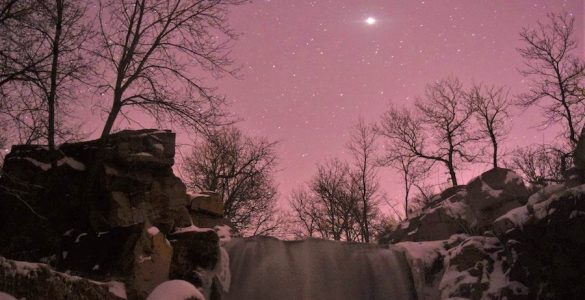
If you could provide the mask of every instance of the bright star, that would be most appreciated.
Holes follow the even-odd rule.
[[[375,24],[377,20],[373,17],[369,17],[365,20],[366,24],[371,25]]]

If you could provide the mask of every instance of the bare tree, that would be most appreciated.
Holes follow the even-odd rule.
[[[78,86],[89,73],[89,63],[83,48],[90,35],[89,26],[84,18],[85,8],[83,2],[72,0],[34,1],[33,0],[14,2],[8,10],[17,10],[9,14],[19,16],[7,23],[17,28],[7,30],[2,36],[6,43],[1,51],[3,60],[2,90],[4,104],[1,109],[3,119],[11,120],[17,130],[20,142],[27,143],[37,142],[46,139],[50,149],[55,149],[55,137],[66,139],[76,131],[66,127],[63,121],[67,116],[68,105],[76,99]]]
[[[351,172],[351,186],[355,191],[351,194],[355,194],[359,198],[357,219],[361,230],[361,238],[363,242],[369,243],[372,237],[371,231],[379,213],[378,207],[380,195],[379,195],[379,184],[377,176],[376,152],[377,148],[376,141],[378,136],[373,127],[366,124],[362,117],[360,118],[352,130],[347,147],[353,158],[353,169]]]
[[[212,132],[202,141],[194,146],[192,154],[184,163],[184,168],[187,178],[187,185],[191,190],[200,191],[216,191],[224,202],[224,213],[234,226],[234,230],[245,235],[264,235],[272,233],[279,225],[276,212],[277,188],[273,180],[277,160],[274,149],[275,143],[262,138],[257,139],[245,136],[241,131],[234,127],[227,127]]]
[[[525,108],[538,105],[543,109],[546,117],[546,124],[557,124],[561,122],[566,129],[565,136],[569,143],[574,147],[578,141],[579,130],[583,123],[585,114],[584,97],[579,94],[579,86],[585,75],[585,62],[574,53],[578,48],[576,39],[574,35],[574,17],[567,15],[548,14],[548,23],[539,22],[536,29],[523,29],[520,34],[524,47],[517,49],[525,61],[525,68],[520,72],[526,77],[531,79],[530,91],[518,96],[517,104]]]
[[[202,70],[217,75],[234,72],[226,68],[232,63],[228,56],[230,43],[235,36],[227,25],[226,14],[228,6],[243,3],[243,0],[217,0],[213,1],[197,0],[101,0],[99,10],[100,34],[100,46],[95,53],[113,72],[106,75],[110,82],[101,86],[103,93],[112,93],[112,101],[101,137],[108,136],[123,108],[130,106],[140,109],[159,121],[166,120],[194,128],[203,133],[210,127],[217,125],[224,115],[221,109],[223,98],[216,95],[214,89],[202,86],[201,81],[194,76]]]
[[[469,105],[469,109],[475,113],[479,135],[488,139],[492,147],[492,167],[498,168],[498,157],[499,143],[509,132],[509,127],[505,125],[509,115],[509,108],[510,104],[509,97],[509,91],[504,89],[503,87],[487,86],[480,84],[474,84],[467,94],[467,105]]]
[[[317,172],[310,181],[306,189],[297,190],[292,195],[290,204],[306,236],[315,236],[326,239],[351,241],[353,242],[362,241],[360,225],[357,218],[360,211],[358,206],[359,198],[353,192],[357,190],[351,188],[352,180],[350,174],[350,168],[348,164],[338,159],[332,159],[317,167]]]
[[[528,183],[535,186],[544,186],[553,183],[560,183],[564,182],[563,172],[566,168],[565,163],[565,151],[552,146],[544,145],[536,145],[517,149],[513,152],[512,157],[507,164],[509,168],[516,170],[525,178]]]
[[[457,78],[447,78],[428,85],[425,91],[425,98],[417,100],[415,107],[417,113],[413,113],[409,110],[392,107],[383,115],[379,128],[380,133],[389,139],[394,146],[397,153],[403,153],[426,160],[432,163],[442,163],[448,171],[453,187],[457,185],[457,162],[463,160],[469,162],[476,157],[467,150],[466,145],[475,139],[469,132],[469,120],[473,112],[465,105],[463,87]]]
[[[37,38],[29,29],[27,25],[36,7],[36,0],[0,0],[0,95],[5,96],[4,88],[6,84],[15,81],[24,80],[25,74],[33,70],[37,67],[47,64],[50,60],[49,53],[41,51],[34,46]]]

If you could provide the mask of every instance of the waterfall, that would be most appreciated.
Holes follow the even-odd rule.
[[[409,267],[403,252],[395,249],[368,244],[353,244],[341,242],[312,239],[300,241],[282,241],[274,238],[262,237],[235,239],[223,245],[229,254],[231,277],[231,285],[225,288],[221,300],[283,300],[292,299],[320,300],[397,299],[416,299],[414,288]]]

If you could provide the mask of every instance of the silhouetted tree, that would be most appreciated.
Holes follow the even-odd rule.
[[[566,163],[564,151],[548,145],[535,145],[517,149],[513,152],[510,160],[507,164],[509,168],[518,171],[531,185],[540,186],[544,186],[553,183],[560,183],[564,182],[563,172],[566,167],[562,165]]]
[[[101,0],[98,14],[100,25],[100,45],[94,54],[102,59],[109,72],[105,78],[112,80],[101,86],[101,91],[112,95],[111,107],[101,135],[102,139],[110,133],[118,116],[124,107],[132,106],[145,112],[159,121],[166,120],[190,127],[202,132],[219,123],[224,114],[221,108],[224,102],[223,98],[215,94],[214,89],[204,87],[196,75],[202,70],[215,75],[230,73],[229,45],[235,36],[227,25],[226,14],[228,6],[245,2],[241,0],[217,0],[213,1],[195,0]]]
[[[290,204],[293,209],[296,218],[305,232],[305,236],[315,236],[326,239],[352,241],[361,241],[361,229],[357,218],[360,211],[358,206],[359,198],[352,192],[357,190],[351,188],[352,180],[350,173],[350,168],[348,164],[338,159],[331,159],[317,167],[317,172],[312,178],[306,187],[298,189],[291,195]]]
[[[379,184],[377,176],[376,151],[376,145],[377,135],[374,128],[366,124],[364,120],[360,118],[352,130],[347,147],[352,156],[351,184],[351,188],[355,190],[351,193],[358,197],[358,201],[357,206],[359,211],[357,217],[361,232],[360,236],[363,242],[370,243],[372,236],[371,231],[374,226],[373,223],[377,220],[379,199]]]
[[[499,144],[504,137],[509,133],[509,128],[506,123],[509,118],[509,93],[503,87],[487,86],[480,84],[474,84],[467,94],[467,102],[469,109],[475,113],[477,124],[477,129],[481,137],[488,139],[491,144],[492,150],[492,166],[497,169],[498,166]]]
[[[414,113],[407,109],[399,109],[393,106],[383,115],[379,127],[379,132],[388,139],[397,152],[427,160],[432,163],[440,163],[444,165],[448,172],[453,186],[457,185],[456,163],[460,160],[471,161],[475,158],[466,147],[468,143],[476,140],[469,132],[469,120],[473,113],[465,104],[465,94],[459,80],[455,78],[446,78],[426,86],[425,98],[417,100]]]
[[[3,117],[12,120],[22,143],[36,142],[46,138],[50,149],[55,149],[55,137],[67,138],[76,131],[68,128],[57,118],[58,108],[62,119],[66,118],[68,103],[74,101],[77,86],[89,73],[89,62],[83,49],[90,35],[89,27],[84,18],[85,8],[83,2],[72,0],[54,0],[50,1],[17,1],[10,8],[18,18],[10,21],[15,29],[9,29],[2,36],[6,43],[1,51],[3,59],[3,84],[2,89],[5,104],[2,108]]]
[[[245,235],[263,235],[270,234],[280,225],[276,210],[277,188],[273,180],[276,164],[275,143],[262,138],[253,138],[243,135],[241,131],[234,127],[227,127],[212,132],[203,140],[194,146],[191,156],[186,159],[183,166],[186,174],[187,185],[191,190],[200,191],[216,191],[224,202],[224,214],[231,222],[235,230]]]
[[[525,68],[520,72],[526,77],[531,79],[529,91],[520,95],[516,103],[525,108],[538,105],[543,109],[547,125],[562,123],[566,130],[565,136],[570,144],[574,147],[578,141],[579,130],[583,123],[585,114],[584,95],[579,94],[579,86],[585,75],[585,64],[582,59],[576,55],[577,48],[577,41],[574,35],[574,17],[565,14],[563,15],[549,14],[547,23],[539,22],[536,29],[524,28],[520,34],[521,40],[525,45],[517,50],[525,60]]]

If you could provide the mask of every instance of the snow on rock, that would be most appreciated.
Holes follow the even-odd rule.
[[[527,204],[533,205],[543,201],[549,198],[554,194],[558,192],[560,192],[567,188],[566,187],[566,186],[562,184],[558,184],[554,184],[548,185],[542,188],[528,198]]]
[[[86,168],[84,164],[78,161],[73,158],[66,156],[57,161],[56,164],[58,166],[67,165],[73,169],[79,171],[84,171]],[[22,159],[27,161],[31,163],[35,166],[39,168],[44,171],[48,171],[51,167],[51,163],[43,162],[40,161],[30,157],[15,157],[11,159]]]
[[[438,282],[442,273],[442,257],[446,255],[445,245],[447,244],[447,241],[427,241],[425,242],[403,242],[395,244],[399,249],[403,249],[412,273],[416,293],[419,299],[438,299]],[[433,266],[439,266],[440,270],[433,270]]]
[[[148,234],[150,234],[152,236],[156,235],[160,232],[158,228],[154,226],[152,226],[147,229]]]
[[[220,225],[222,226],[215,226],[214,229],[218,236],[220,240],[220,244],[221,243],[227,242],[231,240],[231,229],[229,226],[225,225]]]
[[[106,283],[108,287],[109,292],[118,297],[123,299],[127,299],[127,295],[124,283],[116,281],[111,281]]]
[[[18,300],[17,298],[13,297],[13,296],[3,292],[0,292],[0,300]]]
[[[184,227],[177,227],[173,233],[174,234],[189,232],[205,232],[214,231],[213,229],[209,228],[200,228],[192,224],[190,226]]]
[[[162,283],[155,288],[145,300],[185,300],[190,299],[205,300],[205,298],[201,292],[194,286],[190,283],[186,281],[180,280],[171,280]]]
[[[73,169],[79,171],[84,171],[86,168],[86,166],[82,163],[78,161],[73,158],[66,156],[59,160],[58,159],[57,165],[60,166],[65,164],[66,165],[67,165]]]
[[[481,190],[491,197],[494,198],[498,198],[502,195],[503,191],[504,190],[497,190],[490,187],[486,182],[482,181],[481,182]]]
[[[505,233],[515,228],[521,228],[531,221],[543,219],[555,211],[555,209],[550,207],[552,203],[557,201],[562,198],[573,195],[574,196],[581,193],[585,193],[585,185],[581,185],[568,189],[562,185],[552,185],[543,188],[531,196],[526,205],[511,210],[494,221],[494,230],[499,234]]]
[[[441,299],[452,299],[452,297],[461,297],[467,299],[500,299],[504,298],[508,295],[528,295],[528,289],[520,283],[509,280],[509,264],[507,263],[503,246],[496,237],[472,236],[467,238],[459,244],[448,250],[445,257],[444,266],[445,269],[439,285],[439,289],[441,294]]]

